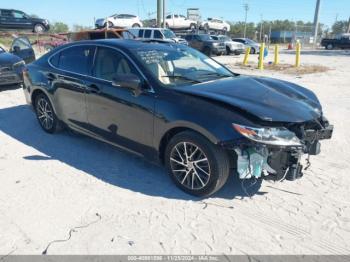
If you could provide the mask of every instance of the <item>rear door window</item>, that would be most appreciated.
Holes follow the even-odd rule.
[[[144,30],[139,30],[138,35],[139,38],[143,38]]]
[[[152,30],[145,30],[144,38],[151,38]]]
[[[57,63],[59,69],[70,72],[84,75],[88,75],[90,74],[90,70],[94,47],[90,46],[75,46],[66,49],[60,52],[58,64],[56,60],[56,65]]]

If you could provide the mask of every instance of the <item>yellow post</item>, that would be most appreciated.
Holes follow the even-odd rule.
[[[258,69],[263,70],[264,68],[264,63],[263,65],[264,59],[264,53],[265,47],[265,43],[261,43],[260,48],[259,58]]]
[[[298,41],[296,44],[296,56],[295,67],[299,67],[300,65],[300,59],[301,47],[301,43]]]
[[[276,44],[275,46],[274,59],[274,63],[275,65],[279,64],[279,45]]]
[[[250,47],[247,47],[245,53],[244,60],[243,61],[243,65],[247,65],[248,63],[248,61],[251,49]]]

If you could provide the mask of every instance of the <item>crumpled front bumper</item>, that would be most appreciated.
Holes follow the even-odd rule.
[[[333,132],[333,126],[328,124],[328,123],[320,129],[304,129],[300,138],[302,144],[299,146],[280,146],[263,144],[244,138],[238,140],[222,143],[222,146],[228,150],[232,156],[233,167],[237,169],[237,173],[241,179],[249,179],[253,177],[280,181],[285,179],[293,181],[303,176],[303,166],[301,162],[303,154],[312,155],[316,155],[320,153],[321,143],[320,145],[320,140],[331,139]],[[306,159],[306,168],[310,166],[309,157]]]

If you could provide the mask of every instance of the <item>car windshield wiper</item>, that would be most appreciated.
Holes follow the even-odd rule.
[[[200,83],[202,82],[195,79],[190,78],[180,75],[163,75],[165,76],[160,76],[163,77],[172,78],[184,80],[195,83]]]
[[[225,76],[225,78],[229,77],[233,77],[233,75],[228,75],[215,72],[206,72],[199,74],[202,76],[216,76],[224,78]]]

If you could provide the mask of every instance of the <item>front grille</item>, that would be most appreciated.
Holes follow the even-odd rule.
[[[12,70],[12,66],[2,66],[4,67],[0,67],[0,74],[2,72],[3,73],[8,72]]]

